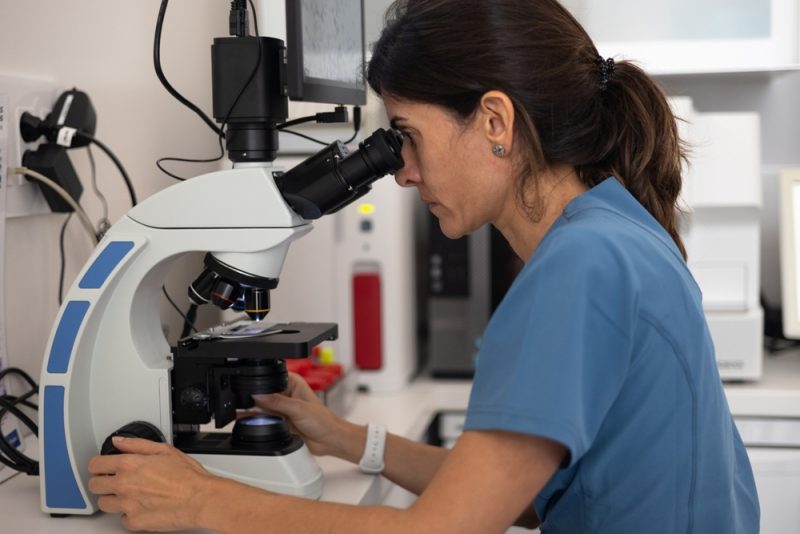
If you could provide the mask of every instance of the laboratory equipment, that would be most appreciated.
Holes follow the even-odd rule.
[[[780,240],[781,262],[781,280],[783,311],[782,318],[784,335],[792,339],[800,339],[800,187],[800,169],[782,171],[780,178]]]
[[[689,167],[684,174],[684,182],[681,194],[684,202],[683,220],[679,230],[686,246],[689,268],[702,291],[704,311],[714,345],[720,375],[723,380],[757,380],[762,376],[763,358],[763,311],[759,301],[760,278],[760,246],[761,184],[760,123],[758,114],[750,112],[697,112],[688,98],[671,100],[677,116],[684,119],[682,136],[692,148]]]
[[[321,214],[328,198],[334,206],[344,201],[331,192],[348,193],[330,173],[307,185],[310,191],[280,191],[270,166],[250,164],[202,176],[170,187],[139,204],[109,230],[66,297],[49,342],[40,383],[43,398],[40,418],[43,509],[52,513],[92,513],[96,505],[86,490],[88,475],[85,467],[107,436],[130,422],[145,421],[158,428],[167,441],[197,452],[205,466],[215,472],[252,483],[265,473],[260,485],[276,491],[319,496],[319,471],[305,447],[281,456],[243,457],[228,437],[211,436],[209,450],[194,447],[198,429],[188,428],[194,439],[186,441],[184,427],[208,422],[212,413],[219,418],[215,424],[223,426],[232,420],[233,409],[250,407],[231,400],[239,392],[233,379],[251,373],[255,380],[280,371],[276,358],[307,356],[314,344],[336,336],[335,326],[287,324],[283,333],[251,339],[187,340],[172,351],[164,340],[157,311],[162,281],[172,262],[185,252],[211,250],[206,257],[206,270],[192,286],[195,298],[204,298],[223,308],[236,306],[259,318],[268,310],[268,291],[274,289],[290,242],[311,230],[311,224],[291,209],[282,195],[292,196],[296,204]],[[403,165],[399,156],[400,138],[380,129],[344,162],[377,148],[384,151],[384,166],[373,170],[364,165],[363,184]],[[236,209],[220,209],[219,198],[236,197]],[[248,393],[280,391],[268,383],[261,389],[243,389]],[[354,192],[368,186],[354,183]],[[245,298],[260,293],[262,300]],[[281,470],[281,476],[273,475],[273,467]],[[213,380],[211,388],[204,386],[206,380]],[[266,347],[249,348],[255,343]]]
[[[289,99],[339,104],[344,103],[362,105],[366,103],[366,88],[364,84],[364,15],[363,0],[291,0],[286,2],[287,55],[289,61],[288,76]]]
[[[88,492],[88,460],[102,450],[112,433],[138,435],[168,442],[196,457],[209,471],[274,491],[317,498],[321,491],[321,471],[300,439],[288,434],[281,420],[251,418],[234,426],[233,432],[201,432],[199,425],[213,421],[217,429],[233,421],[237,408],[252,407],[251,394],[283,391],[287,382],[284,359],[308,356],[314,344],[337,337],[335,324],[293,322],[264,326],[256,323],[270,311],[269,292],[276,288],[289,244],[312,230],[310,220],[336,211],[367,193],[375,180],[402,167],[402,138],[398,131],[378,129],[351,152],[337,141],[287,172],[272,165],[278,151],[277,126],[287,115],[283,45],[279,39],[247,36],[240,27],[236,37],[215,39],[212,54],[214,118],[227,126],[226,149],[234,168],[193,178],[163,190],[135,207],[108,231],[66,295],[48,343],[41,378],[40,441],[42,510],[54,514],[90,514],[97,510],[96,498]],[[204,269],[189,289],[192,301],[245,312],[250,320],[222,326],[181,339],[175,348],[169,346],[162,332],[158,310],[161,286],[172,263],[185,253],[206,250]],[[240,11],[245,2],[233,2]]]
[[[411,189],[401,189],[392,181],[384,180],[376,184],[374,190],[364,201],[355,203],[339,212],[339,238],[335,248],[337,273],[340,281],[336,298],[339,322],[342,330],[338,349],[349,366],[357,370],[356,380],[360,389],[375,392],[397,392],[406,387],[417,370],[414,275],[415,250],[413,216],[414,206],[418,201],[416,192]]]
[[[490,317],[523,265],[499,231],[488,225],[456,240],[449,239],[442,233],[437,220],[429,211],[420,215],[420,222],[424,226],[428,253],[422,266],[426,271],[420,274],[427,283],[420,286],[419,297],[424,304],[428,328],[425,343],[428,357],[427,367],[434,376],[445,378],[457,378],[472,377],[482,334]]]

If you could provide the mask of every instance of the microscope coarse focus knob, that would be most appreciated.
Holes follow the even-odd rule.
[[[112,437],[116,436],[142,438],[157,442],[167,442],[161,431],[153,424],[143,421],[135,421],[125,425],[107,437],[101,448],[101,455],[119,454],[122,452],[113,445]]]

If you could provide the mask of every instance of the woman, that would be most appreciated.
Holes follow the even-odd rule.
[[[103,510],[123,513],[123,525],[132,529],[208,528],[224,532],[503,532],[510,524],[541,525],[542,532],[640,532],[757,533],[760,514],[751,469],[724,397],[698,289],[687,268],[675,217],[683,152],[673,116],[661,91],[640,69],[629,63],[602,59],[585,31],[556,0],[405,0],[396,3],[368,67],[368,82],[382,97],[393,126],[403,132],[405,167],[395,175],[399,185],[416,187],[448,237],[457,238],[491,222],[526,264],[494,315],[484,334],[464,434],[450,452],[389,435],[383,459],[383,475],[421,496],[409,510],[327,504],[274,495],[211,476],[200,465],[169,446],[131,439],[116,443],[128,455],[94,458],[89,469],[97,476],[89,482]],[[368,430],[335,417],[320,404],[302,381],[293,375],[288,394],[256,398],[260,407],[286,416],[316,454],[332,454],[358,463],[364,454]]]

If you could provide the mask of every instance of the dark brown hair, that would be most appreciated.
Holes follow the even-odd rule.
[[[539,199],[535,175],[545,167],[558,163],[573,165],[584,185],[592,187],[611,175],[617,178],[668,232],[685,258],[685,250],[677,229],[676,203],[681,187],[681,166],[687,152],[678,136],[676,121],[660,87],[637,66],[627,61],[617,62],[607,83],[602,83],[601,59],[591,39],[574,17],[555,0],[397,0],[387,12],[386,26],[374,48],[367,70],[367,82],[376,93],[387,92],[398,98],[438,105],[464,121],[473,115],[483,94],[490,90],[500,90],[510,97],[517,117],[515,133],[523,139],[518,145],[528,152],[519,167],[520,192],[531,189]],[[541,212],[540,201],[525,205],[534,218]]]

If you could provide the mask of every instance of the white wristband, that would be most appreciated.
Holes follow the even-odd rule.
[[[370,474],[380,474],[384,468],[384,454],[387,432],[386,426],[369,423],[367,429],[367,436],[365,448],[363,455],[359,463],[359,466],[362,472]]]

